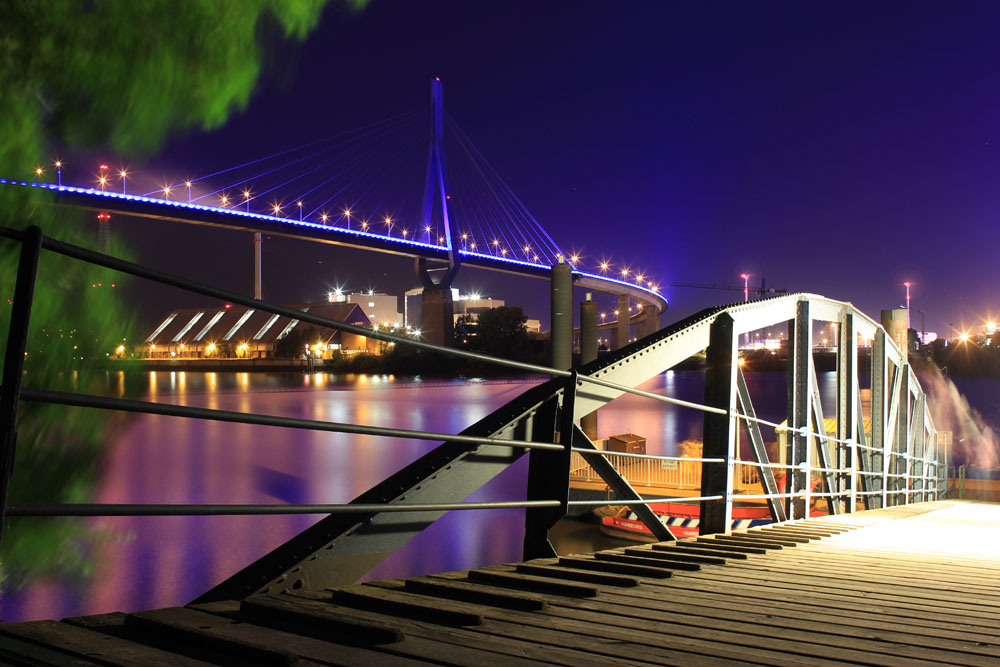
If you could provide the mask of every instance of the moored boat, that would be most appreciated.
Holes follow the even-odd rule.
[[[700,523],[700,506],[696,504],[668,503],[651,503],[649,506],[665,526],[677,537],[697,537]],[[613,514],[600,516],[600,532],[612,537],[642,542],[658,542],[649,529],[635,514],[629,507],[625,506]],[[771,523],[770,511],[766,505],[755,504],[751,505],[734,506],[731,530],[740,530]]]

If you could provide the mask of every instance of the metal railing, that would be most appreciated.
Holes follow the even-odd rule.
[[[926,436],[935,434],[927,413],[887,422],[908,425],[876,446],[865,445],[863,431],[839,438],[811,430],[807,418],[791,429],[756,417],[750,405],[738,401],[736,385],[730,382],[712,403],[715,338],[710,343],[705,405],[655,393],[607,378],[650,350],[659,350],[711,320],[712,326],[749,306],[741,304],[702,313],[632,345],[602,361],[590,372],[558,369],[439,346],[339,322],[302,311],[254,299],[45,237],[36,226],[23,231],[0,227],[0,236],[20,242],[21,250],[0,395],[0,528],[4,516],[127,516],[269,514],[324,514],[373,524],[381,514],[408,512],[426,515],[428,523],[449,510],[526,509],[526,557],[538,555],[547,529],[573,506],[630,505],[657,538],[673,537],[648,505],[665,502],[701,503],[703,533],[729,531],[733,499],[768,501],[775,522],[809,515],[812,500],[827,499],[828,511],[854,511],[860,498],[867,508],[879,497],[882,505],[936,498],[941,488],[939,453]],[[332,329],[512,370],[547,374],[554,378],[517,399],[510,417],[492,416],[458,434],[239,413],[21,386],[35,280],[42,250],[203,295]],[[404,470],[407,486],[394,477],[348,504],[7,504],[7,486],[13,470],[18,408],[21,399],[88,408],[381,437],[408,438],[443,442],[421,465],[436,465],[435,474],[478,452],[509,453],[511,462],[524,452],[531,452],[527,499],[490,502],[422,502],[397,488],[421,489],[423,483],[413,468]],[[704,413],[706,422],[704,457],[648,456],[598,450],[577,425],[582,402],[599,395],[604,403],[624,393]],[[738,421],[759,441],[759,427],[786,428],[792,439],[788,463],[772,463],[758,452],[757,461],[736,461],[732,441]],[[569,500],[570,479],[608,483],[619,499],[595,501]],[[304,557],[298,544],[284,556],[272,558],[265,571],[285,571]],[[812,466],[802,448],[835,446],[820,466]],[[664,489],[664,497],[641,496],[632,485]],[[917,406],[925,407],[915,377],[907,386],[907,407],[914,385],[918,394]],[[257,571],[239,589],[250,591],[263,576]],[[785,308],[796,295],[762,300]],[[773,470],[786,472],[783,491],[774,483]],[[917,421],[924,431],[919,439],[908,428]],[[729,364],[735,364],[735,346],[730,345]],[[720,514],[724,519],[706,520],[705,514]],[[689,491],[688,495],[670,495],[670,490]],[[804,372],[798,360],[794,377]],[[825,486],[815,491],[813,477]],[[321,541],[310,537],[310,550]],[[332,536],[341,528],[327,527]]]

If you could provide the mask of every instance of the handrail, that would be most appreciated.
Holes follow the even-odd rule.
[[[31,516],[36,517],[51,516],[204,516],[314,514],[369,514],[379,512],[414,512],[497,509],[550,508],[560,507],[560,500],[537,500],[533,501],[511,501],[405,504],[241,504],[99,504],[95,503],[33,504],[11,505],[6,513],[10,516]]]
[[[885,447],[872,447],[857,441],[865,439],[863,425],[855,437],[840,438],[805,427],[794,428],[757,417],[751,409],[723,408],[666,396],[596,376],[624,357],[613,357],[603,366],[589,366],[592,374],[517,361],[446,347],[332,320],[307,312],[251,298],[46,237],[36,227],[23,231],[0,226],[0,236],[22,241],[22,248],[33,242],[41,249],[199,294],[321,326],[378,340],[511,369],[549,375],[554,379],[525,393],[525,398],[539,396],[545,404],[562,410],[558,428],[547,436],[532,440],[497,437],[515,432],[506,427],[483,431],[492,435],[454,434],[253,414],[34,388],[0,386],[5,401],[12,390],[18,399],[87,408],[112,410],[238,423],[372,436],[430,440],[452,445],[448,450],[463,455],[483,446],[531,450],[533,467],[536,454],[558,463],[548,469],[558,475],[569,474],[574,454],[604,467],[601,476],[613,487],[611,479],[617,472],[609,461],[630,459],[640,462],[630,467],[647,469],[651,460],[696,463],[704,470],[706,465],[730,466],[724,495],[719,485],[701,488],[704,495],[654,498],[642,498],[624,482],[616,491],[622,497],[622,487],[634,497],[605,500],[538,499],[567,494],[556,485],[544,493],[529,488],[531,499],[522,501],[466,502],[415,502],[421,498],[397,493],[394,487],[387,492],[362,496],[352,503],[314,504],[165,504],[29,503],[4,507],[5,498],[0,497],[0,515],[21,516],[162,516],[318,514],[348,517],[398,512],[442,513],[457,510],[517,508],[526,510],[529,515],[537,511],[601,505],[633,506],[637,515],[649,526],[658,521],[648,508],[653,503],[717,503],[722,500],[730,507],[733,500],[805,498],[806,512],[812,498],[848,498],[852,506],[855,498],[882,495],[884,504],[886,497],[902,496],[905,503],[914,495],[938,494],[940,461],[928,457],[928,446],[921,436],[922,457],[908,452],[915,441],[912,431],[908,443],[892,445],[897,436],[889,433]],[[578,385],[586,384],[706,413],[728,418],[731,425],[742,419],[749,429],[754,424],[757,441],[761,440],[759,425],[764,425],[800,438],[817,438],[826,447],[832,445],[849,454],[847,467],[831,467],[829,458],[819,460],[826,465],[812,466],[809,460],[797,465],[734,460],[731,448],[726,458],[661,456],[574,447],[573,403],[578,399]],[[745,325],[763,312],[753,313],[753,309],[767,305],[762,301],[720,307],[675,325],[678,331],[694,330],[724,313],[741,314]],[[785,479],[806,475],[806,487],[787,493],[748,494],[739,492],[759,483],[764,490],[775,488],[769,468],[792,471]],[[852,306],[813,295],[790,295],[776,304],[779,313],[787,311],[790,304],[815,299],[827,313],[841,307],[855,313]],[[881,477],[884,487],[900,485],[895,480],[904,480],[903,488],[871,490],[857,489],[858,477]],[[881,456],[881,472],[862,470],[858,460],[864,450]],[[917,404],[923,406],[919,426],[933,435],[935,431],[924,401],[920,399]],[[911,367],[900,366],[908,371],[909,392],[921,392]],[[822,477],[829,491],[812,491],[814,473]],[[755,469],[741,471],[737,488],[732,469],[738,463]],[[645,348],[636,343],[621,354],[641,356]],[[658,346],[669,332],[664,332],[647,347]],[[869,317],[860,314],[866,326],[879,327]],[[904,469],[904,473],[890,472],[888,467],[893,459],[894,470]],[[373,500],[389,500],[396,497],[400,502],[367,502]],[[584,436],[576,441],[592,445]],[[891,348],[894,343],[886,338],[885,345]],[[916,474],[916,462],[920,462],[920,475]],[[683,483],[691,487],[689,474]],[[25,269],[19,268],[19,282]],[[825,430],[824,424],[817,424],[818,430]],[[772,507],[775,518],[781,513]],[[895,451],[896,447],[904,447],[907,451]],[[0,485],[7,483],[0,474]],[[933,465],[934,477],[928,473]],[[520,407],[531,404],[521,401]],[[788,301],[792,297],[803,301]],[[453,445],[468,445],[467,449]]]
[[[100,266],[207,296],[317,325],[390,343],[405,345],[451,356],[513,369],[566,378],[573,376],[571,371],[456,349],[394,335],[326,318],[307,312],[247,297],[238,293],[204,284],[71,244],[44,237],[41,244],[44,249]],[[719,412],[718,409],[655,394],[624,385],[580,374],[578,379],[608,388],[669,403],[684,405],[709,412]],[[23,238],[25,232],[7,227],[0,227],[0,236],[18,240]]]
[[[512,439],[484,438],[445,433],[361,425],[265,415],[260,415],[206,408],[202,408],[73,393],[26,388],[21,391],[22,399],[63,405],[182,417],[227,422],[366,435],[440,441],[478,446],[484,444],[502,445],[527,449],[563,450],[566,446],[555,443],[545,443]]]

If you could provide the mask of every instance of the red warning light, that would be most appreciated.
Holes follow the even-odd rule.
[[[226,309],[228,309],[232,307],[231,304],[226,303],[224,307]]]
[[[107,171],[109,168],[110,167],[106,164],[101,163],[103,164],[99,165],[99,169],[103,171]]]

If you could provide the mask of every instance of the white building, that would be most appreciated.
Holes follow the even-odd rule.
[[[400,325],[404,322],[402,315],[398,310],[398,300],[397,296],[377,293],[372,290],[366,292],[345,294],[339,290],[335,290],[328,295],[328,299],[332,303],[342,302],[358,304],[372,323],[380,327],[396,325]]]

